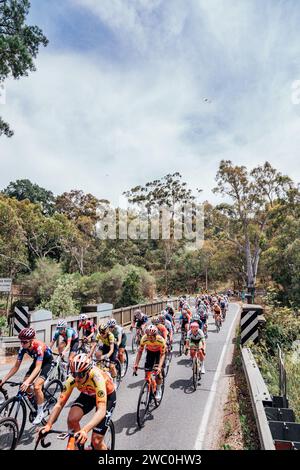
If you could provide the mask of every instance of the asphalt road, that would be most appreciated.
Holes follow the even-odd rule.
[[[208,427],[216,425],[209,418],[210,407],[214,405],[214,392],[218,384],[219,376],[222,371],[221,364],[232,337],[239,309],[238,304],[230,304],[225,321],[222,326],[221,331],[217,334],[212,316],[209,318],[208,327],[207,353],[205,364],[206,373],[202,376],[201,383],[197,390],[193,391],[191,361],[187,356],[178,356],[180,333],[175,335],[174,348],[174,353],[166,383],[164,395],[161,405],[152,413],[142,429],[137,428],[136,415],[137,402],[140,390],[143,383],[143,371],[139,369],[139,375],[136,377],[132,375],[132,366],[135,356],[129,352],[130,364],[126,375],[117,393],[117,405],[113,415],[116,433],[116,450],[123,450],[146,450],[150,449],[171,450],[199,449]],[[35,428],[28,421],[23,436],[17,448],[29,450],[34,448]],[[66,417],[73,399],[66,406],[55,425],[55,429],[67,430],[67,425]],[[53,449],[64,449],[67,442],[58,440],[54,436],[51,440]],[[4,375],[4,368],[0,365],[0,377]],[[16,380],[24,375],[24,371],[16,376]],[[127,344],[131,345],[131,335]],[[88,415],[83,422],[89,419]],[[10,396],[14,392],[10,390]],[[76,395],[73,391],[75,400]]]

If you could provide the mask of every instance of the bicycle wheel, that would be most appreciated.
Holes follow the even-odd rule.
[[[198,365],[198,361],[197,361],[196,357],[194,357],[193,362],[193,382],[194,390],[196,391],[198,383],[199,371]]]
[[[63,385],[61,381],[57,379],[53,379],[44,389],[44,393],[45,401],[44,407],[43,409],[47,416],[49,416],[53,408],[57,402],[58,398],[61,393],[63,389]]]
[[[153,394],[154,397],[156,408],[161,404],[163,398],[165,386],[165,377],[166,376],[162,375],[161,393],[161,400],[160,398],[159,402]]]
[[[139,427],[141,428],[144,424],[149,405],[150,392],[149,390],[148,383],[145,381],[140,392],[138,401],[137,412],[137,422]]]
[[[131,347],[133,355],[135,353],[137,348],[136,345],[136,334],[133,334],[132,336],[132,340]]]
[[[172,354],[170,351],[166,354],[166,357],[164,371],[164,376],[166,377],[168,374],[171,360]]]
[[[115,429],[114,424],[112,420],[110,420],[108,429],[107,430],[104,437],[104,443],[106,444],[108,452],[109,451],[113,451],[115,448]]]
[[[128,354],[127,350],[125,348],[124,355],[125,353],[124,362],[125,363],[121,364],[121,378],[122,378],[126,375],[128,368],[129,361]]]
[[[0,389],[0,406],[6,401],[8,400],[8,392],[6,390]]]
[[[13,418],[3,418],[1,419],[0,420],[0,450],[15,450],[19,437],[19,432],[18,425],[17,421]]]
[[[115,363],[115,367],[117,375],[116,376],[114,379],[114,382],[116,386],[116,389],[117,391],[121,383],[122,378],[121,373],[121,365],[119,360],[117,359]]]
[[[179,345],[179,355],[180,357],[183,353],[185,340],[184,341],[184,337],[182,334],[181,337]]]
[[[4,402],[0,408],[0,418],[9,418],[7,417],[14,418],[17,422],[19,431],[19,435],[18,439],[21,439],[24,429],[26,421],[27,415],[26,405],[22,399],[15,396],[10,398],[5,402]]]

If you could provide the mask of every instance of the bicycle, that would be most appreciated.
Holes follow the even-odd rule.
[[[87,338],[81,338],[79,341],[80,344],[77,351],[77,354],[81,353],[90,354],[91,346],[91,344],[85,339]]]
[[[166,352],[166,356],[164,364],[163,371],[165,378],[168,374],[170,365],[172,358],[172,344],[171,346],[170,341],[168,338]]]
[[[126,349],[124,349],[124,362],[122,363],[120,359],[120,355],[118,353],[118,359],[120,363],[121,369],[121,379],[123,379],[126,374],[128,369],[129,361],[128,353]]]
[[[221,315],[216,315],[215,319],[215,323],[217,330],[218,334],[219,333],[222,323],[221,319]]]
[[[179,355],[180,357],[183,353],[186,340],[187,337],[187,333],[185,329],[182,329],[181,332],[181,337],[179,345]]]
[[[4,418],[0,419],[0,450],[15,450],[19,439],[19,430],[17,421],[13,418],[7,417],[9,418]]]
[[[134,354],[139,346],[140,345],[140,341],[142,336],[141,328],[135,328],[135,334],[132,335],[132,342],[131,347],[133,355]]]
[[[0,418],[12,417],[16,419],[19,429],[19,439],[21,439],[25,426],[27,418],[27,407],[29,411],[29,421],[32,423],[36,415],[37,410],[37,406],[35,398],[33,394],[29,395],[27,391],[23,392],[19,389],[23,382],[13,382],[9,381],[5,384],[10,384],[11,387],[19,386],[18,394],[8,399],[0,406]],[[57,401],[57,396],[61,393],[63,388],[62,383],[58,380],[54,378],[43,390],[45,400],[43,409],[45,416],[42,423],[46,425],[46,419],[50,414]]]
[[[164,391],[164,377],[162,376],[161,392],[162,392],[160,400],[157,400],[156,395],[157,386],[156,379],[157,371],[154,370],[150,371],[145,371],[145,378],[139,396],[137,410],[137,422],[139,427],[142,428],[145,422],[147,413],[148,413],[151,404],[154,403],[154,407],[157,408],[160,404],[162,400]],[[137,376],[137,371],[133,375]]]
[[[197,386],[200,385],[201,379],[201,371],[202,363],[199,358],[198,355],[199,347],[193,347],[189,348],[195,350],[195,354],[193,358],[192,367],[192,377],[194,389],[195,391],[197,390]]]
[[[76,437],[75,439],[76,432],[72,431],[67,432],[55,430],[51,430],[46,433],[42,433],[40,432],[37,440],[35,446],[34,450],[37,450],[39,443],[43,449],[49,448],[52,443],[50,442],[45,442],[46,437],[50,434],[57,434],[57,439],[63,440],[68,439],[67,443],[66,450],[94,450],[93,448],[91,449],[85,448],[84,444],[76,443]],[[110,420],[107,430],[105,434],[104,441],[109,451],[113,451],[115,447],[115,431],[114,424],[112,420]]]
[[[225,321],[226,315],[226,308],[222,308],[221,312],[222,310],[222,315],[223,321]]]
[[[62,354],[52,353],[54,356],[58,356],[56,360],[52,362],[51,368],[49,372],[48,376],[44,384],[45,388],[51,381],[56,379],[63,383],[64,383],[67,377],[68,373],[68,364],[63,358],[61,355]]]

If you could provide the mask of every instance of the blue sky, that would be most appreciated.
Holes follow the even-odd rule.
[[[281,171],[299,181],[300,104],[292,104],[292,83],[300,78],[300,3],[296,0],[243,1],[239,0],[60,0],[32,0],[29,22],[40,26],[49,39],[49,47],[41,49],[36,62],[38,70],[27,78],[7,83],[6,104],[0,106],[0,114],[10,122],[15,131],[14,138],[0,140],[0,160],[5,162],[0,173],[0,188],[18,178],[27,178],[57,193],[78,188],[115,201],[124,190],[178,170],[190,186],[203,188],[203,198],[215,201],[217,197],[211,193],[219,161],[224,158],[251,168],[268,160]]]

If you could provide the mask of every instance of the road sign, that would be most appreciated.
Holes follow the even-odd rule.
[[[12,279],[8,278],[0,278],[0,292],[5,292],[9,293],[11,291]]]

